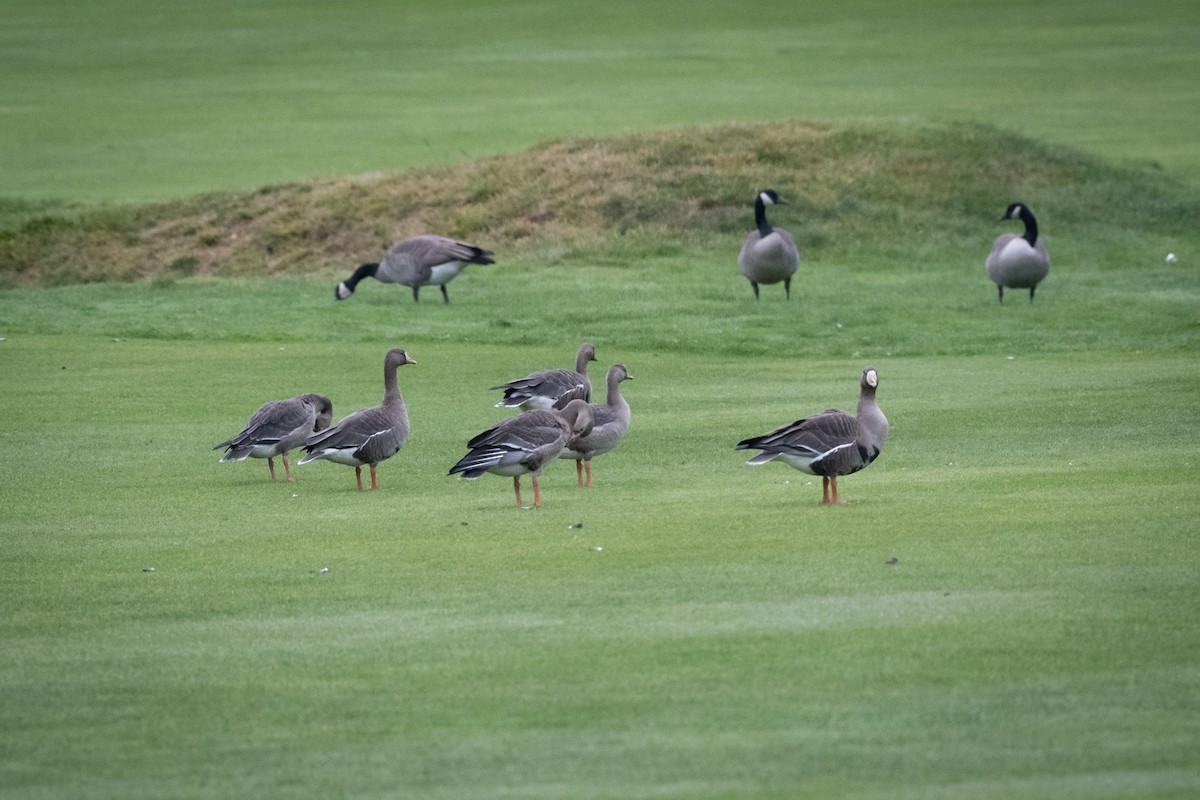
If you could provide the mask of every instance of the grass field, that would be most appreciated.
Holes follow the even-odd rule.
[[[539,244],[455,280],[450,306],[372,282],[343,304],[330,297],[341,268],[265,279],[165,275],[140,282],[16,289],[0,293],[0,400],[8,410],[0,475],[5,566],[1,785],[5,797],[783,797],[1184,798],[1200,789],[1198,765],[1196,480],[1197,276],[1187,264],[1163,262],[1165,247],[1194,253],[1193,192],[1157,178],[1147,181],[1054,151],[1041,154],[1078,196],[1104,197],[1112,217],[1098,220],[1051,188],[1055,268],[1032,306],[1018,293],[1001,307],[980,266],[989,239],[1006,226],[933,193],[919,212],[879,176],[846,214],[825,217],[815,200],[777,209],[775,219],[810,235],[794,302],[768,290],[757,304],[733,264],[739,232],[649,246],[645,230],[545,262]],[[627,363],[635,426],[622,448],[595,461],[596,487],[578,491],[569,463],[547,469],[540,512],[516,510],[507,479],[456,480],[445,475],[469,437],[501,417],[486,387],[539,367],[567,364],[579,340],[595,341],[602,364]],[[331,395],[337,415],[378,401],[382,354],[399,344],[420,362],[399,375],[414,423],[409,445],[380,468],[381,491],[358,494],[350,469],[321,463],[300,467],[296,484],[269,483],[263,463],[219,464],[210,446],[234,433],[262,400],[315,390]],[[877,464],[841,483],[848,507],[822,508],[815,480],[781,467],[748,468],[733,443],[808,412],[854,404],[859,370],[876,363],[893,436]],[[919,259],[902,262],[889,215],[918,242]]]
[[[1200,197],[1195,181],[1196,9],[1175,3],[968,7],[936,2],[858,6],[761,7],[751,23],[720,4],[694,4],[685,21],[653,4],[462,4],[236,5],[206,1],[183,9],[130,3],[5,9],[0,140],[0,445],[0,798],[199,798],[1192,798],[1200,794],[1200,546],[1197,542]],[[596,486],[580,491],[567,461],[545,470],[542,510],[517,510],[507,478],[448,478],[469,437],[501,418],[488,387],[540,367],[566,366],[580,340],[597,344],[594,382],[613,361],[629,366],[633,430],[619,449],[595,460]],[[297,467],[296,483],[270,483],[264,463],[220,464],[214,451],[265,400],[316,390],[333,398],[336,417],[379,401],[383,353],[403,346],[420,362],[399,372],[414,428],[407,446],[379,468],[380,491],[357,493],[352,470],[323,462]],[[735,442],[828,406],[852,410],[863,365],[876,364],[892,436],[877,463],[839,483],[846,507],[822,507],[819,481],[779,465],[749,468]],[[345,303],[332,300],[333,284],[393,238],[429,228],[495,247],[497,265],[469,270],[450,285],[451,302],[368,281]],[[1038,212],[1054,264],[1033,305],[1017,291],[1001,306],[981,266],[1005,204],[1020,197]],[[790,200],[771,219],[796,234],[803,256],[790,304],[775,285],[757,303],[734,265],[754,190],[766,184]],[[478,36],[417,37],[448,16],[474,20]],[[577,132],[623,136],[556,143],[480,161],[466,159]],[[669,124],[811,117],[826,121],[649,130]],[[173,198],[153,205],[92,207],[101,200]],[[335,177],[412,164],[431,167],[399,174]]]
[[[245,189],[295,180],[444,164],[522,149],[563,136],[612,135],[686,124],[802,118],[982,122],[1119,160],[1159,163],[1195,184],[1200,176],[1194,121],[1200,100],[1200,6],[1178,0],[1012,3],[888,2],[772,4],[748,10],[735,4],[693,1],[686,9],[660,2],[437,3],[415,0],[399,5],[357,0],[341,3],[207,0],[182,9],[139,0],[37,2],[8,0],[0,33],[0,199],[12,201],[120,202],[179,197],[203,191]]]

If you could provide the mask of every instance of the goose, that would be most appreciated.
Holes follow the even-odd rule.
[[[759,284],[772,284],[783,281],[785,289],[785,297],[790,300],[790,283],[799,263],[799,254],[793,237],[788,231],[772,227],[766,217],[766,205],[786,204],[773,189],[764,189],[758,195],[755,202],[755,216],[757,229],[747,234],[738,257],[738,263],[742,273],[748,278],[753,289],[755,297],[759,300]]]
[[[1000,220],[1021,219],[1026,229],[1021,237],[1014,233],[1004,233],[995,239],[985,263],[989,278],[997,284],[999,303],[1003,302],[1004,288],[1029,288],[1030,300],[1032,304],[1037,284],[1047,276],[1050,268],[1050,259],[1043,240],[1039,238],[1037,220],[1026,204],[1018,202],[1010,205]]]
[[[763,435],[746,439],[738,443],[736,449],[757,449],[763,451],[746,462],[751,465],[760,465],[777,459],[798,470],[823,477],[823,504],[844,504],[838,497],[837,476],[856,473],[877,459],[886,441],[889,427],[888,421],[875,402],[878,374],[873,365],[863,369],[856,417],[837,410],[829,410],[801,419]]]
[[[577,351],[575,369],[555,369],[539,371],[501,385],[491,387],[491,390],[503,390],[504,396],[494,407],[519,408],[523,410],[562,408],[573,399],[582,399],[585,403],[591,400],[591,384],[586,373],[588,361],[597,361],[594,346],[589,343],[582,343]]]
[[[290,450],[303,444],[307,437],[329,427],[332,417],[332,403],[323,395],[308,393],[287,399],[267,402],[257,409],[239,434],[215,446],[214,450],[225,448],[227,452],[221,457],[220,462],[241,461],[249,457],[267,459],[271,480],[275,482],[274,456],[281,456],[288,482],[293,480],[288,459]]]
[[[523,508],[520,487],[520,475],[531,474],[534,493],[534,508],[542,507],[538,479],[542,468],[561,453],[563,449],[589,433],[593,426],[592,408],[585,402],[576,398],[560,410],[533,409],[511,417],[475,436],[467,444],[469,451],[449,471],[449,475],[458,474],[467,479],[475,479],[487,472],[512,477],[517,507]]]
[[[418,363],[401,348],[388,350],[384,364],[384,395],[381,405],[356,411],[343,418],[335,425],[308,437],[305,443],[306,454],[298,463],[302,465],[318,459],[323,459],[354,467],[359,491],[363,490],[361,465],[369,465],[371,490],[377,490],[376,468],[379,462],[391,457],[401,449],[409,435],[409,419],[405,403],[397,387],[397,368],[402,365]]]
[[[420,235],[393,244],[385,253],[382,262],[364,264],[358,267],[350,277],[339,283],[335,290],[335,299],[343,300],[349,297],[363,278],[372,277],[384,283],[395,283],[412,287],[414,302],[419,302],[419,291],[422,286],[439,285],[445,304],[449,303],[446,284],[460,273],[469,263],[494,264],[493,252],[461,241],[434,235]]]
[[[628,431],[631,419],[631,408],[620,392],[620,382],[633,379],[624,365],[615,364],[609,368],[606,376],[607,390],[607,402],[603,404],[591,404],[593,427],[590,433],[564,448],[559,458],[574,459],[576,463],[578,487],[592,487],[591,461],[593,457],[609,452],[618,446]],[[584,481],[584,469],[586,469],[586,485]]]

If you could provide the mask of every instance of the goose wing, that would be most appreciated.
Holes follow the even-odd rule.
[[[316,412],[313,406],[297,397],[285,400],[273,401],[264,404],[254,412],[244,429],[236,436],[214,447],[214,449],[228,448],[227,459],[232,460],[243,458],[253,447],[275,445],[300,431],[312,431]]]
[[[822,463],[833,459],[839,454],[855,446],[859,427],[855,418],[839,410],[828,410],[822,413],[803,418],[758,437],[753,437],[739,442],[736,449],[757,449],[763,451],[747,463],[760,464],[781,457],[790,462],[794,460],[809,468],[818,469]]]
[[[517,407],[527,403],[543,408],[562,408],[573,399],[590,400],[591,389],[589,381],[577,371],[568,369],[555,369],[536,372],[520,379],[492,387],[491,390],[503,390],[504,398],[495,407]]]

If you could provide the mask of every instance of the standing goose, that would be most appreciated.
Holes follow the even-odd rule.
[[[823,503],[841,504],[837,490],[837,476],[857,472],[871,463],[880,453],[887,439],[889,424],[875,400],[878,378],[876,368],[869,366],[863,370],[860,384],[861,390],[855,417],[838,410],[829,410],[796,421],[764,435],[743,440],[736,449],[757,449],[763,451],[746,462],[752,465],[759,465],[778,459],[798,470],[823,477]]]
[[[376,468],[379,462],[391,457],[401,449],[409,434],[409,420],[406,406],[397,386],[397,370],[400,365],[417,364],[403,349],[392,349],[386,355],[384,369],[384,396],[381,405],[356,411],[340,420],[337,424],[309,437],[305,444],[306,454],[298,464],[305,464],[316,459],[324,459],[354,467],[359,491],[363,490],[361,465],[369,465],[372,491],[377,488]]]
[[[624,365],[616,364],[609,368],[606,378],[607,386],[607,402],[603,404],[592,404],[593,426],[589,434],[568,445],[560,454],[560,458],[574,459],[576,464],[578,487],[592,487],[591,461],[593,457],[609,452],[618,446],[628,431],[631,419],[631,411],[627,402],[620,393],[620,382],[633,379]],[[586,467],[586,485],[583,473]]]
[[[985,263],[989,278],[997,284],[999,300],[1002,304],[1004,288],[1029,288],[1030,300],[1032,304],[1037,284],[1047,276],[1050,268],[1050,259],[1043,241],[1039,238],[1037,220],[1027,206],[1018,202],[1010,205],[1000,220],[1020,219],[1024,224],[1025,230],[1022,236],[1009,232],[996,237]]]
[[[790,300],[790,283],[799,263],[799,254],[793,237],[788,231],[771,227],[766,216],[766,205],[785,204],[773,189],[765,189],[758,194],[755,203],[755,216],[757,229],[747,234],[738,257],[738,263],[742,273],[749,279],[756,298],[759,299],[759,284],[772,284],[784,281],[785,297]]]
[[[591,397],[591,384],[586,373],[588,362],[597,360],[594,346],[589,343],[582,343],[577,352],[575,369],[554,369],[535,372],[525,377],[490,388],[504,391],[503,398],[495,407],[519,408],[523,410],[542,409],[563,409],[573,398],[589,402]]]
[[[267,458],[271,480],[276,481],[273,459],[276,455],[282,458],[287,482],[293,480],[288,459],[290,450],[303,444],[307,437],[329,427],[332,417],[332,405],[328,397],[309,393],[283,400],[271,401],[258,408],[238,435],[215,446],[214,450],[225,448],[227,452],[221,457],[220,462],[241,461],[248,457]]]
[[[589,433],[593,425],[592,409],[585,401],[576,399],[561,410],[536,409],[513,416],[472,438],[468,443],[469,452],[450,469],[448,474],[460,473],[464,478],[475,479],[487,472],[512,477],[517,506],[521,508],[520,478],[521,474],[531,474],[534,491],[534,508],[541,508],[541,501],[538,478],[544,465],[559,455],[563,449]]]
[[[342,300],[348,298],[362,279],[371,276],[384,283],[395,283],[412,287],[414,302],[418,301],[420,286],[439,285],[445,304],[449,303],[446,284],[460,273],[469,263],[493,264],[492,252],[461,241],[434,235],[421,235],[404,240],[392,245],[386,252],[381,262],[363,264],[347,279],[339,283],[335,290],[335,299]]]

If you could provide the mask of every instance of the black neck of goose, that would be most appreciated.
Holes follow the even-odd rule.
[[[351,276],[344,281],[345,286],[352,292],[359,281],[368,277],[374,277],[379,267],[379,263],[367,263],[358,267]]]
[[[1038,226],[1037,221],[1033,214],[1026,207],[1022,206],[1020,213],[1020,219],[1024,222],[1025,230],[1023,237],[1031,246],[1034,246],[1038,237]]]
[[[755,214],[756,224],[761,237],[766,237],[774,230],[767,220],[766,213],[766,207],[761,196],[756,199],[755,208]]]

